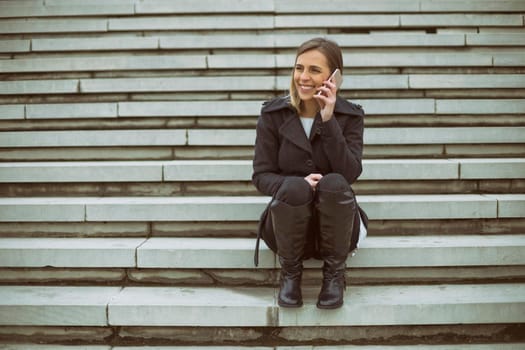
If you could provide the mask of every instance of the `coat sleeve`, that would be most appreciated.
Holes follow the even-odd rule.
[[[262,113],[258,120],[256,130],[255,152],[253,162],[253,167],[252,182],[257,189],[263,194],[273,196],[281,184],[284,180],[284,176],[280,174],[280,170],[278,164],[279,142],[279,137],[277,128],[273,125],[270,114]]]
[[[341,128],[335,117],[332,118],[328,121],[323,123],[321,136],[325,153],[327,155],[333,172],[343,175],[350,184],[354,183],[360,175],[362,171],[363,137],[364,123],[364,114],[360,113],[355,115],[349,115],[347,121],[344,125],[344,129]]]

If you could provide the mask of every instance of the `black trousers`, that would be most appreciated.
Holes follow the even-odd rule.
[[[350,185],[342,175],[336,173],[333,173],[322,176],[314,191],[304,178],[292,176],[286,178],[275,195],[274,200],[281,201],[291,206],[303,207],[311,202],[311,218],[307,229],[304,233],[306,241],[303,259],[313,258],[322,259],[321,253],[319,247],[320,228],[319,213],[318,209],[320,205],[330,205],[330,201],[337,200],[339,194],[344,195],[345,200],[352,199],[355,203],[355,196]],[[357,210],[357,204],[353,206],[338,206],[341,208],[333,213],[335,221],[342,222],[353,221],[353,226],[350,240],[348,243],[347,252],[355,249],[359,235],[359,210]],[[271,212],[267,209],[271,206],[271,202],[266,210],[267,212],[262,215],[263,221],[260,226],[262,238],[271,250],[277,253],[277,246]]]

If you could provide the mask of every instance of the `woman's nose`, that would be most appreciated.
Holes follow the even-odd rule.
[[[309,80],[309,78],[310,78],[308,73],[305,71],[303,71],[300,75],[300,80],[303,81]]]

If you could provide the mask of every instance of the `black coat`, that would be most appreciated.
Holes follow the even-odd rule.
[[[330,173],[338,173],[344,176],[350,184],[354,183],[362,171],[362,164],[364,117],[364,113],[361,106],[353,104],[340,97],[337,98],[333,117],[328,121],[323,123],[319,112],[315,118],[309,139],[307,138],[300,120],[295,110],[290,104],[288,97],[280,97],[269,101],[263,105],[257,125],[252,181],[256,188],[265,195],[273,196],[286,176],[297,176],[304,177],[312,173],[319,173],[323,175]]]

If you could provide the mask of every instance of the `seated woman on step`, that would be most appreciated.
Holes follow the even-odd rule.
[[[264,104],[258,122],[252,180],[258,191],[273,198],[261,218],[256,249],[256,265],[258,258],[258,247],[260,237],[278,255],[281,266],[280,288],[278,302],[281,307],[302,307],[301,280],[304,260],[312,257],[324,260],[323,281],[317,304],[318,309],[332,309],[340,307],[343,303],[346,262],[349,253],[357,247],[360,231],[364,232],[367,222],[366,215],[359,209],[351,185],[362,172],[363,124],[364,113],[360,106],[348,102],[337,95],[338,79],[333,73],[337,68],[342,74],[343,64],[341,49],[335,42],[321,38],[316,38],[303,43],[297,51],[291,82],[289,96],[276,98]]]

